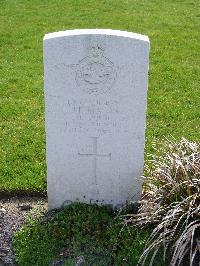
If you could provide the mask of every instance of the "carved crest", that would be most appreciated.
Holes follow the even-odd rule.
[[[92,45],[90,49],[90,55],[80,60],[79,63],[76,68],[76,81],[79,87],[87,93],[90,94],[99,94],[108,92],[112,87],[115,81],[116,77],[116,71],[114,65],[108,58],[103,55],[104,50],[102,46],[98,45]]]

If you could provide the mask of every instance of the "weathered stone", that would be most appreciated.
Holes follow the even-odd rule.
[[[115,207],[132,200],[139,200],[141,189],[143,166],[147,90],[148,77],[149,43],[148,37],[134,33],[112,30],[72,30],[68,31],[47,34],[44,38],[44,74],[46,109],[46,133],[48,193],[49,209],[61,207],[63,203],[76,201],[101,204],[109,204]]]

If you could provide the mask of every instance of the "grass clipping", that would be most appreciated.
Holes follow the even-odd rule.
[[[143,227],[147,225],[154,224],[154,229],[148,240],[144,251],[139,261],[138,265],[145,265],[146,260],[150,258],[150,265],[153,265],[157,254],[163,253],[163,258],[164,262],[171,266],[180,265],[197,265],[200,260],[200,145],[196,143],[187,141],[186,139],[182,139],[180,142],[168,141],[164,148],[168,150],[163,156],[158,158],[154,157],[152,161],[152,166],[147,171],[147,176],[144,180],[144,192],[141,202],[141,206],[138,214],[127,217],[129,223],[138,224]]]

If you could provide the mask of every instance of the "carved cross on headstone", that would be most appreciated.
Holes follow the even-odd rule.
[[[98,138],[96,137],[92,137],[93,145],[93,152],[91,153],[78,153],[79,156],[84,157],[88,157],[93,158],[93,173],[96,186],[97,184],[97,158],[101,157],[105,157],[106,158],[111,159],[111,153],[105,154],[98,154],[98,143],[97,145]]]

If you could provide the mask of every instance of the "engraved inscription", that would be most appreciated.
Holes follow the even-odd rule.
[[[123,109],[124,109],[119,99],[109,99],[97,98],[92,100],[87,98],[78,99],[76,98],[72,98],[66,99],[61,103],[59,98],[54,97],[56,98],[52,101],[53,107],[49,109],[51,110],[51,116],[53,120],[62,120],[64,124],[66,132],[83,134],[89,137],[93,137],[94,136],[99,137],[106,134],[111,134],[126,133],[128,129],[129,125],[126,114]]]
[[[123,123],[127,120],[120,115],[119,102],[114,100],[109,100],[97,99],[92,102],[90,100],[86,99],[79,100],[75,99],[69,99],[65,105],[66,123],[66,127],[68,131],[75,133],[83,133],[89,136],[100,136],[104,134],[109,133],[119,132],[119,130],[125,130],[127,126]]]
[[[91,55],[88,56],[80,60],[78,65],[76,67],[76,81],[79,87],[85,92],[89,94],[100,94],[108,92],[112,87],[115,81],[116,77],[116,71],[113,63],[107,58],[103,55],[103,51],[104,49],[99,45],[93,45],[91,48]]]
[[[101,157],[103,157],[107,158],[111,160],[111,153],[107,154],[98,154],[98,147],[97,145],[98,139],[97,137],[93,137],[91,138],[93,142],[93,152],[91,153],[79,153],[77,154],[81,157],[88,157],[93,159],[93,172],[95,185],[96,187],[98,186],[97,181],[97,159]],[[98,193],[98,189],[97,187],[97,191]]]

